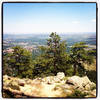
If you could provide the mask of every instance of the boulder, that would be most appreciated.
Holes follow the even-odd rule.
[[[92,91],[91,94],[92,95],[95,97],[96,97],[96,89]]]
[[[85,87],[86,90],[90,90],[91,88],[91,87],[88,83]]]
[[[74,92],[72,90],[68,90],[66,89],[65,91],[67,96],[72,94]]]
[[[87,76],[83,76],[85,77],[80,77],[82,81],[85,85],[87,84],[91,84],[91,82]]]
[[[96,97],[96,88],[95,90],[88,92],[90,91],[87,91],[88,95],[86,96],[84,96],[89,98],[90,97]]]
[[[70,90],[74,87],[69,86],[71,85],[65,84],[60,86],[63,87],[61,88],[68,90]]]
[[[8,79],[9,76],[8,75],[4,75],[3,78],[4,79]]]
[[[49,84],[53,84],[54,82],[54,77],[52,76],[48,76],[50,77],[46,77],[42,79],[42,82]]]
[[[61,82],[60,78],[56,76],[54,76],[54,82],[57,83]]]
[[[66,76],[65,75],[63,72],[58,72],[56,76],[58,78],[61,80],[62,79]]]
[[[85,90],[83,89],[90,90],[91,88],[91,87],[94,83],[89,80],[87,76],[82,77],[76,76],[72,76],[71,78],[70,76],[66,82],[67,84],[72,85],[73,85],[75,89],[76,89]]]

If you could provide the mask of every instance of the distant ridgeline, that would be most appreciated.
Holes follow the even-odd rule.
[[[3,37],[3,49],[5,49],[13,47],[17,45],[24,47],[27,46],[33,46],[33,48],[38,48],[38,46],[46,45],[46,42],[49,36],[48,32],[47,34],[14,34],[16,35],[10,34],[4,34]],[[63,34],[59,34],[61,38],[61,40],[63,40],[67,42],[67,52],[69,52],[70,48],[74,43],[81,42],[81,41],[86,43],[89,47],[90,48],[96,50],[96,33],[79,33],[81,34],[77,33],[70,33],[72,34],[68,33],[67,34],[65,33],[61,33]],[[37,53],[36,52],[39,53],[36,51],[36,50],[32,52],[35,53],[33,52]],[[37,55],[39,54],[35,54]]]

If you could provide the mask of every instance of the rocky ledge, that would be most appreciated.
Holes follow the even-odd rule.
[[[84,98],[89,97],[96,97],[96,84],[90,81],[87,76],[81,77],[78,76],[66,77],[64,73],[62,72],[58,72],[56,76],[51,76],[43,78],[37,78],[32,80],[27,78],[28,79],[24,78],[26,79],[21,79],[16,77],[12,77],[5,75],[3,77],[3,97],[6,98],[11,98],[9,97],[16,98],[23,98],[40,97],[77,97],[81,98],[86,97]]]

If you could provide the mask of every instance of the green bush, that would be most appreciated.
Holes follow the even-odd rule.
[[[91,89],[92,90],[96,89],[96,85],[94,86],[92,86]]]
[[[97,75],[96,77],[96,71],[86,71],[86,74],[91,81],[95,83],[96,83],[96,79]]]
[[[82,91],[77,90],[75,90],[74,93],[66,97],[73,98],[83,98],[87,95],[89,94],[85,93],[80,92]]]

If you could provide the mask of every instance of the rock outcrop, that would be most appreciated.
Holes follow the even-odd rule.
[[[89,80],[87,76],[82,77],[76,76],[71,76],[73,77],[69,77],[66,83],[68,84],[72,84],[73,85],[75,89],[84,90],[89,90],[93,87],[95,87],[95,84]]]
[[[43,78],[37,78],[32,80],[30,79],[22,79],[14,77],[12,77],[5,75],[3,77],[3,97],[8,97],[9,97],[9,95],[7,96],[7,93],[11,94],[10,95],[10,97],[20,98],[39,97],[68,97],[74,94],[72,93],[75,93],[75,90],[82,92],[82,94],[87,94],[83,96],[86,97],[96,97],[96,84],[90,81],[87,76],[81,77],[78,76],[66,77],[64,73],[62,72],[58,72],[56,76],[51,76]]]

